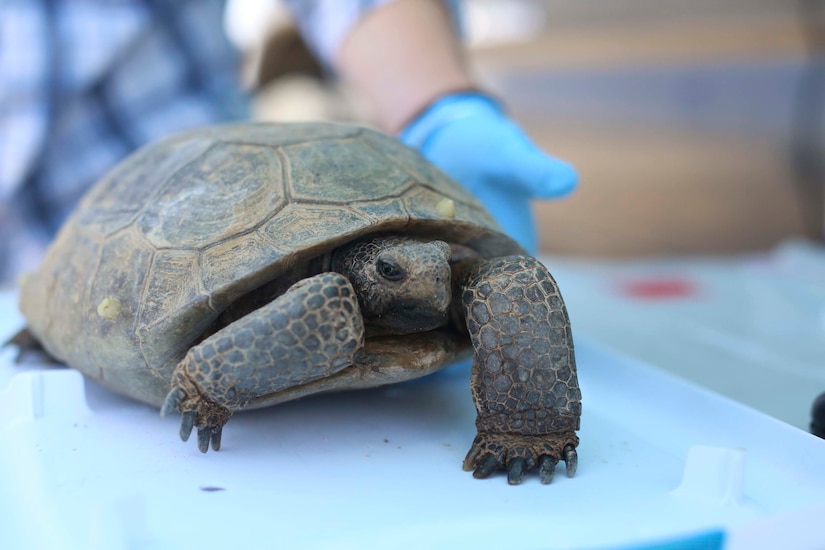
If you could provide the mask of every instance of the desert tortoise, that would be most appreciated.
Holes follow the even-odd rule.
[[[222,428],[234,411],[271,405],[317,392],[368,387],[406,380],[433,372],[466,355],[474,354],[470,388],[478,411],[476,436],[463,466],[479,478],[506,468],[510,483],[520,483],[526,470],[538,467],[542,482],[549,483],[558,460],[565,460],[568,475],[575,473],[581,406],[569,320],[558,287],[546,269],[503,233],[477,200],[416,153],[377,131],[353,126],[321,123],[261,124],[214,126],[161,140],[134,153],[93,187],[56,237],[39,270],[22,279],[20,305],[29,325],[14,342],[38,342],[49,354],[113,390],[182,415],[181,436],[185,441],[195,427],[200,451],[220,448]]]

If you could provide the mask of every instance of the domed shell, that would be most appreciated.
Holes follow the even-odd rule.
[[[226,308],[249,292],[339,245],[370,233],[392,231],[439,238],[472,247],[486,257],[523,252],[517,244],[502,234],[490,215],[472,195],[417,154],[391,138],[370,129],[340,124],[313,123],[305,124],[250,124],[217,126],[172,137],[147,146],[125,160],[91,189],[58,235],[40,269],[22,282],[21,307],[33,330],[50,353],[114,388],[141,398],[149,392],[159,402],[166,387],[157,380],[169,380],[172,368]]]

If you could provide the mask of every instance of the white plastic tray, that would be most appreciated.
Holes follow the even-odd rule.
[[[340,548],[609,548],[696,547],[698,535],[707,548],[824,548],[825,478],[825,442],[729,400],[602,349],[576,333],[578,367],[584,404],[578,474],[569,480],[560,468],[552,485],[544,486],[532,475],[519,487],[508,486],[503,474],[480,482],[459,467],[475,432],[467,366],[458,366],[419,381],[373,390],[316,397],[266,410],[235,415],[225,429],[222,451],[201,456],[192,440],[186,445],[177,439],[177,419],[160,419],[154,409],[110,393],[71,370],[34,365],[13,366],[13,350],[0,351],[0,548],[270,548],[287,547]],[[4,339],[22,325],[11,292],[0,293],[0,338]]]
[[[673,373],[804,430],[809,426],[812,401],[825,390],[825,246],[801,241],[788,241],[767,252],[717,257],[681,257],[623,261],[553,258],[546,261],[563,292],[574,328],[610,348]]]

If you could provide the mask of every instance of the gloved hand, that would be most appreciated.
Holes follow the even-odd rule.
[[[560,198],[572,192],[577,183],[577,175],[573,167],[562,161],[551,157],[539,150],[518,126],[505,115],[499,105],[490,98],[478,92],[461,92],[444,96],[437,100],[398,134],[399,138],[407,145],[417,149],[429,160],[479,198],[506,232],[533,255],[537,250],[537,238],[529,201],[533,198]]]

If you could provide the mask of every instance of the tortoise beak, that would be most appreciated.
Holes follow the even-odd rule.
[[[447,324],[450,300],[449,291],[445,291],[444,296],[439,295],[428,300],[422,300],[410,299],[397,302],[389,313],[382,317],[382,324],[397,334],[402,334],[432,330]]]

